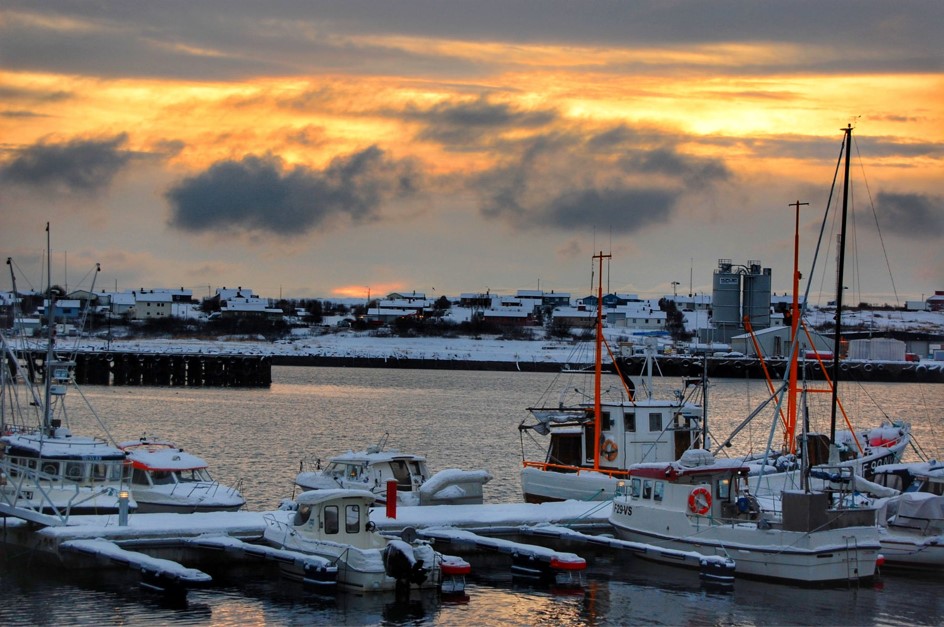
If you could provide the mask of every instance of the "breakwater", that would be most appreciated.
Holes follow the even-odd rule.
[[[927,362],[844,360],[840,363],[841,379],[848,381],[882,382],[944,383],[944,362]],[[764,379],[764,371],[760,360],[748,357],[737,358],[707,357],[707,372],[709,378],[741,378]],[[664,376],[679,377],[700,377],[705,367],[706,358],[698,356],[673,355],[656,357],[657,370]],[[637,375],[645,365],[645,356],[622,357],[619,362],[623,374]],[[787,359],[773,359],[764,362],[771,378],[775,380],[782,379],[788,366]],[[816,362],[806,361],[806,379],[823,380],[822,372]],[[832,362],[826,364],[828,372],[832,376]]]
[[[272,380],[271,366],[381,368],[517,372],[558,372],[566,365],[552,360],[479,360],[416,358],[387,356],[268,355],[134,352],[128,351],[81,351],[74,354],[76,382],[83,385],[193,387],[270,387]],[[852,381],[944,383],[944,362],[888,362],[844,361],[841,366],[843,379]],[[709,378],[744,378],[761,379],[765,376],[759,360],[751,358],[709,358],[707,362]],[[674,355],[656,357],[655,373],[669,377],[700,377],[704,366],[702,357]],[[28,352],[24,359],[26,370],[38,380],[44,373],[45,352]],[[644,368],[645,357],[633,356],[618,359],[622,375],[638,375]],[[787,366],[786,360],[768,360],[767,369],[773,379],[781,379]],[[807,379],[823,379],[817,368],[808,367]],[[604,365],[605,371],[612,371],[612,365]]]
[[[271,369],[272,359],[268,356],[229,354],[178,354],[95,351],[74,353],[74,380],[81,385],[206,387],[269,387],[272,381]],[[19,356],[24,359],[27,372],[36,380],[45,374],[45,352],[28,352]]]

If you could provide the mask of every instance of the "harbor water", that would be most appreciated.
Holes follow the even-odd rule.
[[[6,547],[0,556],[0,624],[9,625],[596,625],[936,625],[944,621],[944,575],[906,575],[884,571],[876,581],[858,586],[815,589],[738,579],[733,590],[722,593],[701,588],[696,574],[615,554],[589,554],[584,586],[578,590],[525,587],[512,580],[507,568],[476,569],[460,599],[415,593],[406,601],[392,595],[315,595],[303,587],[279,579],[275,570],[250,568],[215,573],[213,586],[190,591],[184,601],[172,601],[140,591],[135,580],[118,570],[105,573],[65,571],[36,564],[31,556]],[[82,387],[100,420],[80,406],[81,397],[70,392],[71,427],[84,435],[109,433],[118,441],[147,435],[167,439],[208,460],[213,477],[228,485],[238,484],[251,510],[275,509],[281,499],[293,497],[293,479],[302,463],[375,444],[388,432],[387,447],[426,455],[431,470],[487,468],[495,478],[484,487],[487,502],[519,502],[522,447],[531,459],[541,458],[540,443],[519,439],[518,425],[554,378],[552,374],[536,373],[338,368],[274,367],[271,389]],[[844,390],[845,407],[863,429],[886,417],[910,421],[918,444],[930,455],[944,454],[944,395],[939,384],[870,383]],[[709,398],[710,427],[720,438],[769,395],[762,381],[721,379],[712,381]],[[761,450],[771,438],[772,412],[764,412],[743,433],[732,451]],[[660,382],[657,394],[671,393],[677,381]]]

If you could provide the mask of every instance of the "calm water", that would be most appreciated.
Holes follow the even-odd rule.
[[[886,573],[872,586],[854,589],[810,590],[739,579],[730,594],[703,591],[693,573],[610,555],[590,555],[585,588],[577,593],[518,587],[503,570],[476,572],[462,599],[445,601],[434,594],[414,595],[409,602],[397,602],[392,595],[317,597],[263,569],[215,573],[212,588],[191,591],[183,603],[173,604],[140,591],[135,581],[119,573],[54,573],[7,549],[0,560],[0,624],[140,624],[551,625],[682,624],[699,625],[926,625],[944,623],[944,576],[908,577]],[[117,388],[82,388],[115,439],[132,439],[145,433],[170,439],[207,459],[215,476],[224,483],[240,482],[250,510],[271,509],[292,493],[292,480],[303,458],[328,456],[376,442],[385,431],[390,433],[388,447],[426,454],[432,471],[448,468],[488,468],[495,477],[485,488],[488,502],[520,501],[519,471],[522,447],[516,427],[554,378],[548,374],[311,368],[276,368],[270,390]],[[844,394],[847,409],[865,425],[875,424],[883,415],[871,406],[877,401],[885,413],[912,421],[918,442],[929,452],[944,453],[944,387],[912,384],[871,384]],[[767,395],[762,382],[716,380],[710,390],[711,422],[716,433],[725,433]],[[769,436],[770,419],[765,414],[743,433],[738,450],[763,449]],[[80,410],[75,392],[70,396],[74,431],[101,433],[93,415]],[[526,440],[529,456],[541,454]]]

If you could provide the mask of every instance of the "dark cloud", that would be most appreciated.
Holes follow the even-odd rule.
[[[571,231],[605,228],[621,233],[633,233],[657,224],[668,223],[682,198],[688,193],[706,194],[733,177],[722,160],[686,155],[678,151],[670,136],[664,134],[656,148],[650,144],[656,137],[650,130],[621,126],[599,132],[583,134],[576,130],[569,133],[539,135],[515,144],[507,143],[504,152],[508,156],[503,163],[474,180],[470,186],[481,196],[480,210],[487,218],[503,220],[520,229],[548,228]]]
[[[401,114],[405,118],[420,121],[425,125],[419,135],[420,139],[436,141],[450,147],[456,148],[478,143],[484,138],[489,138],[508,130],[527,131],[547,126],[558,119],[558,112],[546,109],[530,110],[521,110],[504,103],[491,102],[488,96],[482,95],[474,101],[441,103],[427,109],[409,108]]]
[[[23,119],[32,118],[48,117],[48,116],[31,111],[23,110],[6,110],[1,112],[0,113],[0,117],[11,118],[19,118]]]
[[[369,40],[370,36],[429,37],[467,41],[607,47],[663,47],[781,43],[817,49],[790,67],[765,64],[703,68],[708,72],[770,72],[779,67],[782,72],[936,72],[940,70],[940,24],[944,22],[944,3],[915,0],[891,2],[854,0],[767,2],[675,0],[576,2],[569,0],[480,0],[473,4],[435,0],[352,0],[341,2],[226,0],[169,0],[161,3],[73,2],[66,0],[7,0],[3,6],[10,18],[0,21],[0,55],[7,70],[44,71],[111,76],[166,76],[210,79],[264,74],[299,75],[315,71],[455,77],[482,74],[488,66],[508,60],[473,62],[434,48],[427,53],[391,47]],[[667,66],[662,62],[636,72],[668,72]],[[34,14],[49,19],[29,19]]]
[[[106,188],[119,171],[133,158],[132,154],[123,149],[127,139],[127,134],[121,134],[109,139],[78,139],[63,143],[50,143],[42,142],[14,152],[12,158],[0,166],[0,180],[15,185],[57,189],[61,191],[96,192]]]
[[[649,188],[627,188],[571,190],[551,200],[547,207],[545,215],[551,219],[554,225],[562,229],[587,230],[588,226],[607,227],[618,233],[628,233],[640,230],[648,226],[666,222],[670,216],[679,194],[672,190]]]
[[[920,239],[931,239],[944,235],[944,197],[910,193],[898,193],[880,192],[876,198],[876,208],[882,228],[899,235]]]
[[[248,156],[239,161],[218,162],[201,174],[184,180],[165,194],[172,208],[171,226],[187,231],[260,231],[285,236],[299,235],[317,228],[328,228],[335,219],[346,218],[355,223],[378,219],[384,202],[417,194],[420,181],[411,161],[392,161],[379,148],[371,147],[349,156],[336,158],[323,170],[319,171],[300,166],[287,168],[279,158],[271,156]]]
[[[720,159],[689,156],[681,154],[671,147],[664,147],[648,150],[637,150],[621,159],[621,165],[627,173],[664,176],[685,181],[686,185],[694,187],[710,185],[730,179],[733,174]]]

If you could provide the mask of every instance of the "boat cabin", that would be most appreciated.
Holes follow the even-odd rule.
[[[880,485],[904,492],[930,493],[939,496],[944,496],[944,464],[931,459],[931,462],[891,464],[877,467],[871,480]]]
[[[332,458],[322,472],[323,476],[334,480],[349,487],[353,482],[364,484],[365,490],[384,489],[389,480],[396,480],[398,492],[415,492],[429,475],[425,459],[420,456],[398,453],[394,451],[382,452],[368,452],[364,454],[351,453]]]
[[[9,478],[14,478],[23,475],[34,476],[39,480],[58,483],[91,486],[122,481],[126,476],[126,457],[124,452],[107,446],[103,441],[77,437],[73,439],[66,429],[60,427],[57,434],[63,438],[70,438],[64,442],[54,440],[39,434],[10,435],[3,439],[2,468]]]
[[[737,460],[715,461],[710,452],[700,449],[692,449],[684,454],[679,462],[642,464],[634,465],[629,469],[629,479],[620,487],[620,494],[625,496],[628,502],[670,509],[685,509],[692,515],[731,520],[758,520],[761,512],[757,499],[749,492],[747,478],[750,469]]]
[[[363,490],[337,489],[322,489],[304,492],[296,498],[297,509],[290,523],[291,528],[302,536],[309,539],[348,545],[363,549],[372,548],[383,548],[386,544],[385,540],[374,531],[374,526],[369,519],[369,509],[376,497],[370,492]]]
[[[702,412],[700,407],[691,403],[675,404],[650,400],[635,402],[627,401],[601,403],[599,468],[615,470],[625,469],[635,463],[677,460],[700,439]],[[545,463],[550,467],[594,468],[595,443],[597,438],[592,406],[586,406],[570,413],[564,421],[546,423],[550,439]],[[531,412],[541,420],[540,409]],[[557,416],[565,415],[558,411]]]

